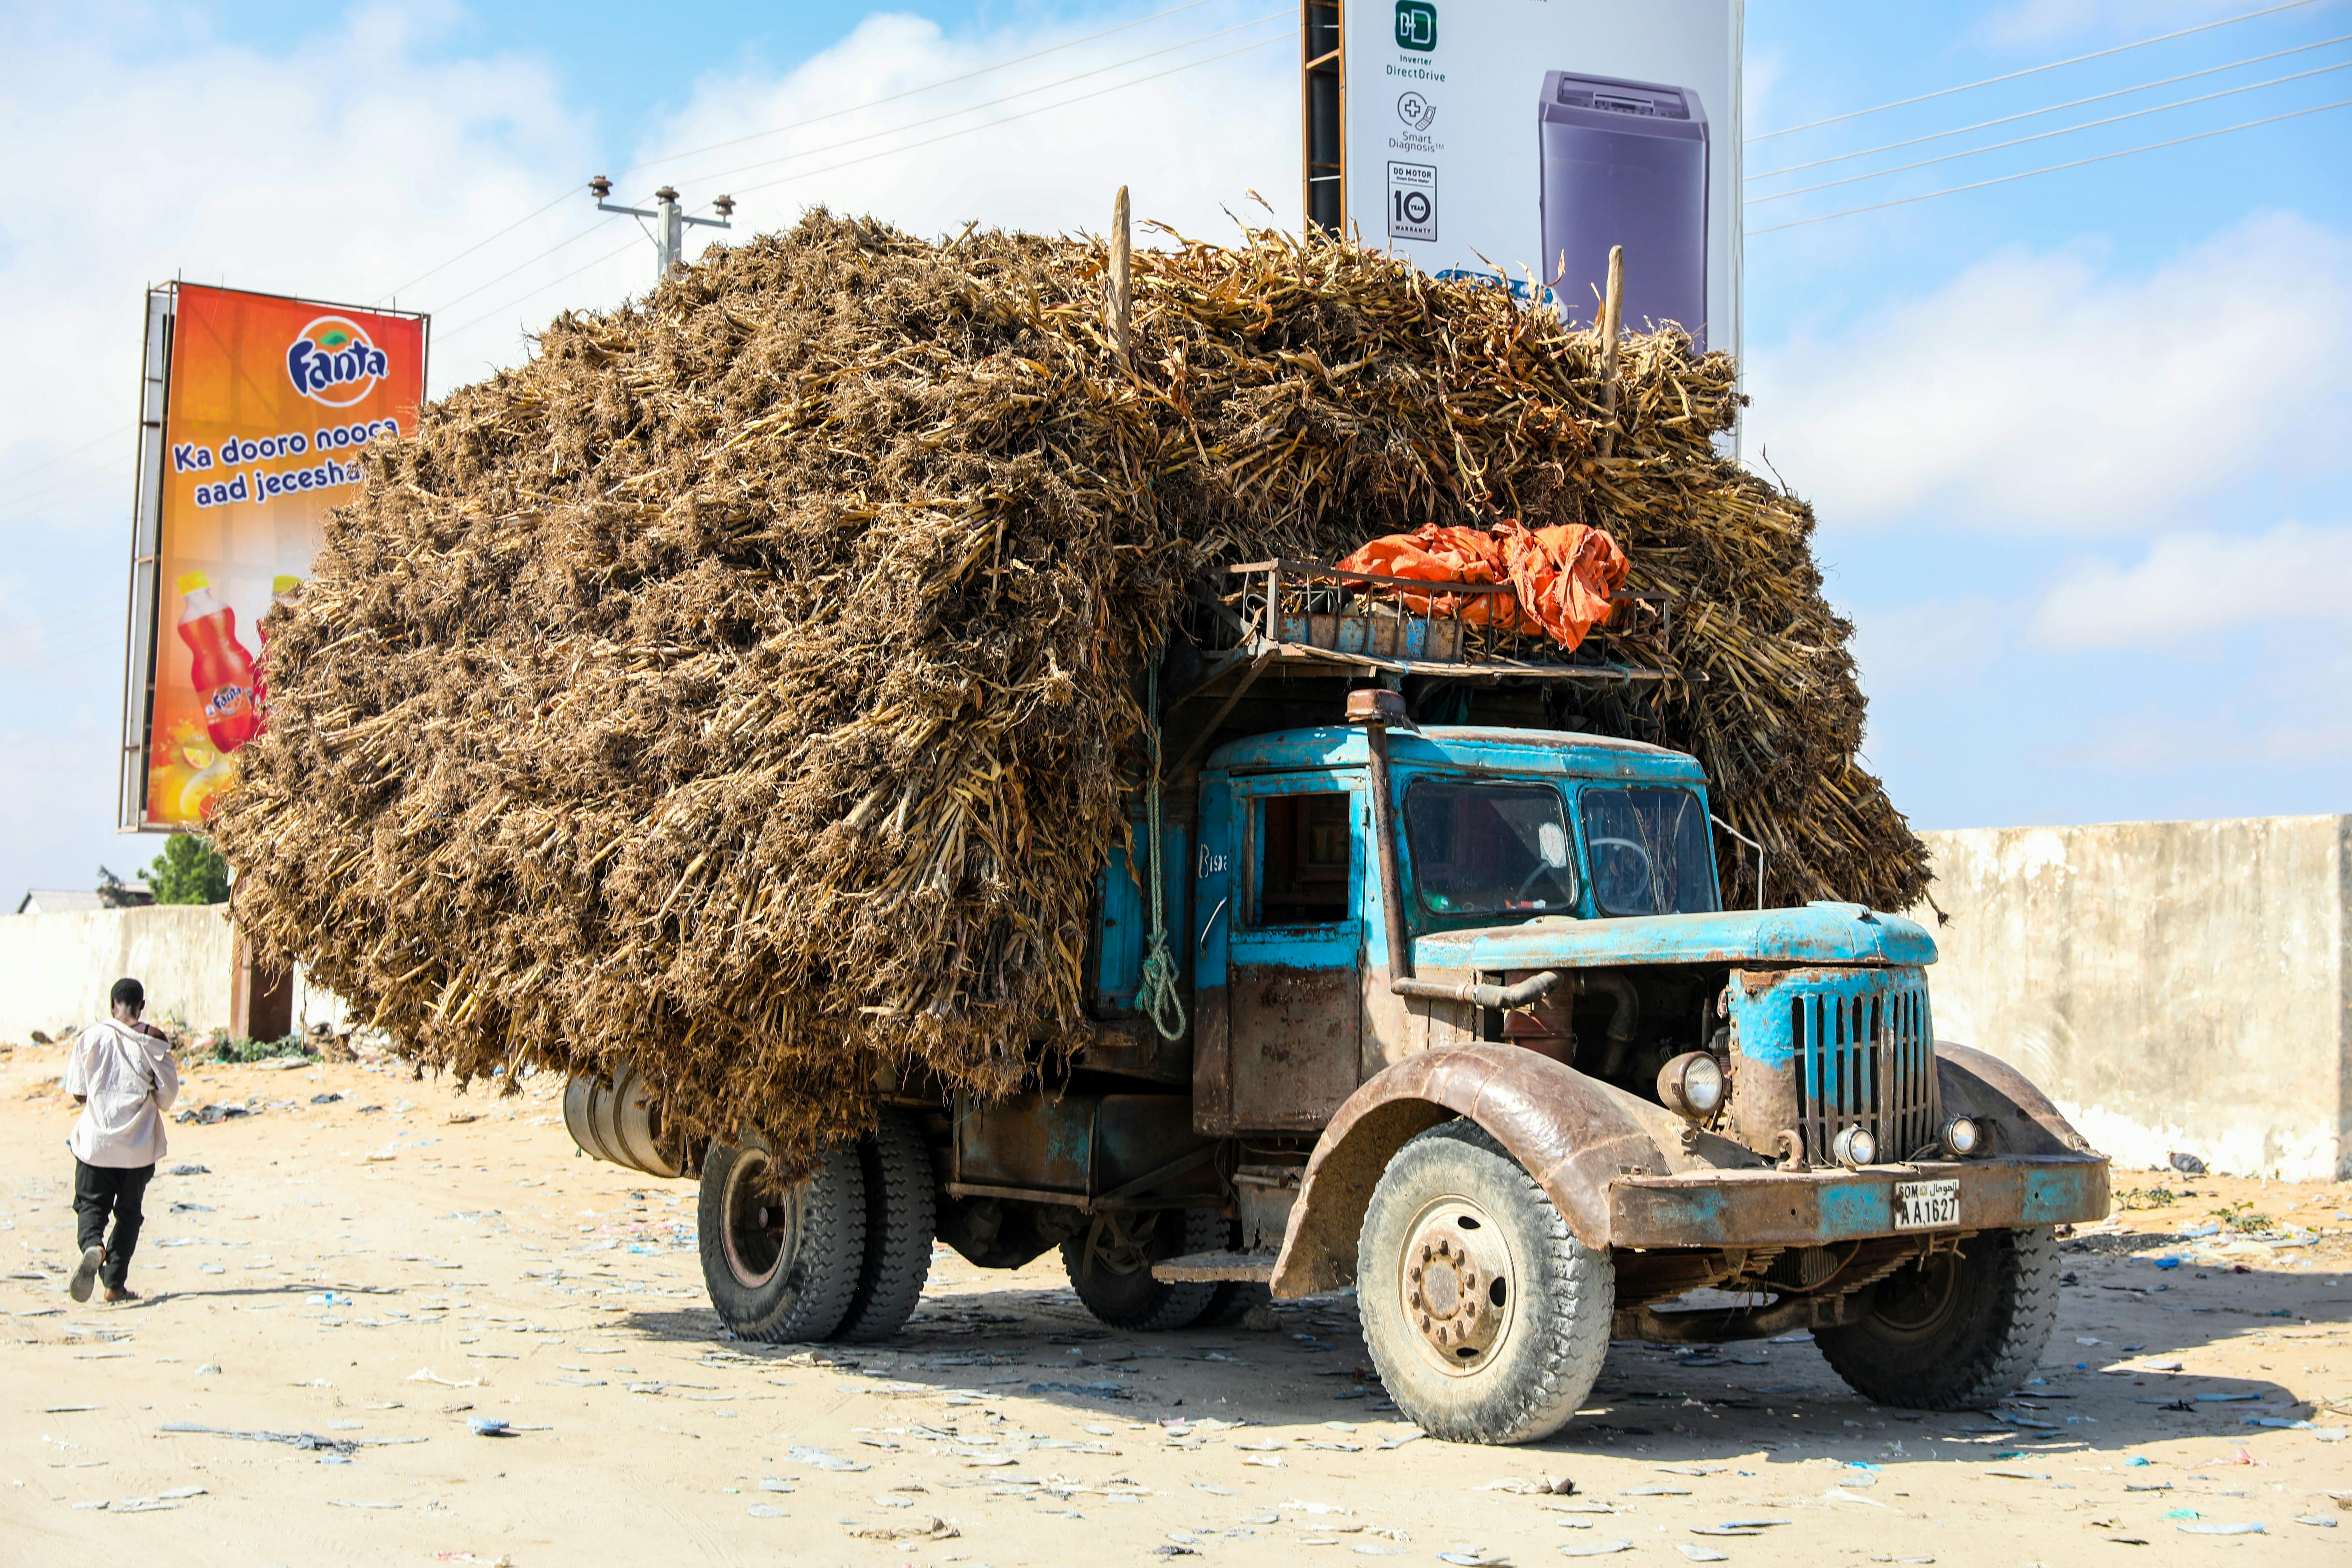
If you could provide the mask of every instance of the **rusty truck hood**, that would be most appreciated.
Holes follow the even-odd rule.
[[[1519,923],[1420,933],[1413,942],[1415,963],[1425,970],[1529,971],[1546,968],[1707,963],[1925,964],[1936,962],[1933,937],[1917,922],[1853,904],[1816,902],[1803,907],[1696,914],[1592,919],[1547,915]]]

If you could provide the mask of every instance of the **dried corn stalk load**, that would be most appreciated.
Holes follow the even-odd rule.
[[[1260,233],[1235,249],[1187,243],[1136,255],[1131,360],[1117,363],[1102,329],[1103,245],[989,233],[940,246],[820,212],[792,231],[714,255],[633,308],[555,321],[533,359],[427,409],[416,437],[371,459],[362,500],[333,516],[310,584],[270,625],[272,726],[216,819],[244,930],[386,1026],[417,1063],[471,1076],[525,1063],[562,1069],[640,1065],[675,1124],[710,1136],[754,1125],[796,1152],[864,1123],[877,1065],[891,1059],[988,1092],[1080,1026],[1080,963],[1090,886],[1120,835],[1141,720],[1139,675],[1195,574],[1276,552],[1332,561],[1373,535],[1495,515],[1605,526],[1633,558],[1633,586],[1681,595],[1671,647],[1597,632],[1607,652],[1678,671],[1654,708],[1665,739],[1706,762],[1724,816],[1770,847],[1770,895],[1906,906],[1924,885],[1922,849],[1854,755],[1864,711],[1841,621],[1822,599],[1808,509],[1715,454],[1736,405],[1732,363],[1671,333],[1630,340],[1622,353],[1612,458],[1601,458],[1599,344],[1487,286],[1433,280],[1375,253]],[[1752,900],[1743,858],[1727,852],[1728,901]]]

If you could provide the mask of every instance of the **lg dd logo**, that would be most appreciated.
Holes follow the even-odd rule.
[[[1400,49],[1422,53],[1433,52],[1437,40],[1436,9],[1430,0],[1397,0],[1394,20],[1395,42]]]

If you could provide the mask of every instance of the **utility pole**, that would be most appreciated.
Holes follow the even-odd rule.
[[[602,174],[588,182],[599,210],[656,220],[655,240],[657,253],[657,283],[669,278],[682,264],[683,231],[688,225],[729,228],[735,202],[730,195],[721,195],[712,204],[719,215],[717,219],[688,216],[682,211],[676,188],[665,185],[655,192],[656,206],[649,210],[613,204],[607,200],[612,189],[612,181]]]

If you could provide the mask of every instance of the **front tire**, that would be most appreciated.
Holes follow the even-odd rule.
[[[1368,1350],[1399,1410],[1432,1436],[1459,1442],[1517,1445],[1548,1437],[1570,1420],[1597,1379],[1608,1345],[1613,1305],[1613,1268],[1608,1255],[1580,1244],[1553,1202],[1492,1136],[1468,1121],[1456,1121],[1416,1136],[1391,1160],[1369,1204],[1359,1243],[1359,1307]]]
[[[859,1283],[865,1254],[866,1208],[864,1173],[855,1146],[828,1149],[808,1178],[777,1192],[770,1184],[774,1162],[765,1141],[753,1134],[740,1146],[712,1144],[703,1162],[698,1207],[699,1247],[708,1292],[722,1321],[741,1339],[803,1343],[824,1340],[842,1323]]]
[[[2014,1392],[2033,1371],[2055,1325],[2061,1253],[2050,1226],[1981,1232],[1962,1241],[1958,1251],[1938,1252],[1867,1288],[1863,1317],[1845,1326],[1815,1330],[1815,1342],[1833,1370],[1865,1398],[1898,1407],[1939,1411],[1980,1409]]]
[[[1061,1245],[1066,1268],[1079,1300],[1098,1321],[1112,1328],[1153,1331],[1181,1329],[1195,1323],[1209,1309],[1219,1289],[1214,1282],[1164,1282],[1152,1278],[1151,1264],[1184,1255],[1216,1250],[1224,1245],[1228,1222],[1208,1210],[1112,1210],[1095,1215],[1085,1228]]]

